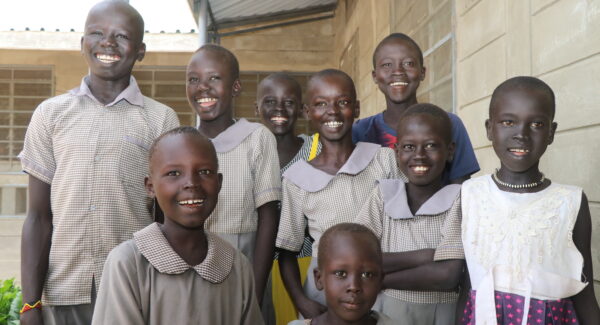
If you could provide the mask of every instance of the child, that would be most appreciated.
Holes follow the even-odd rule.
[[[552,141],[558,124],[553,121],[555,113],[555,102],[553,90],[542,81],[533,77],[515,77],[500,84],[493,93],[489,110],[489,118],[485,123],[488,137],[500,162],[500,169],[493,174],[479,177],[465,182],[462,189],[462,236],[470,283],[466,284],[464,293],[469,295],[463,312],[461,308],[461,324],[600,324],[600,310],[596,301],[592,281],[593,277],[590,247],[591,221],[587,199],[581,188],[551,182],[539,170],[539,160]]]
[[[400,118],[407,108],[417,103],[417,90],[421,82],[425,77],[426,69],[423,65],[423,55],[420,48],[413,39],[403,33],[393,33],[382,40],[376,48],[373,54],[373,65],[372,78],[386,98],[386,108],[383,112],[357,121],[353,128],[353,142],[363,141],[375,143],[391,148],[396,143],[397,131]],[[472,174],[480,170],[467,132],[459,117],[452,113],[448,113],[452,122],[452,139],[456,146],[454,159],[447,167],[444,177],[444,183],[461,183]]]
[[[456,304],[458,294],[449,290],[457,287],[464,265],[460,234],[460,186],[455,184],[445,185],[442,177],[446,164],[453,160],[454,144],[451,139],[451,122],[445,110],[431,104],[416,104],[405,111],[399,122],[396,148],[398,165],[410,182],[406,183],[400,179],[380,180],[372,195],[360,212],[357,221],[369,226],[380,239],[384,254],[384,291],[380,299],[381,311],[399,324],[412,324],[431,325],[454,324]]]
[[[278,215],[277,205],[281,198],[281,184],[275,138],[261,123],[251,123],[244,119],[237,121],[233,120],[233,97],[240,93],[239,64],[233,53],[218,45],[206,44],[194,53],[187,67],[186,91],[189,103],[199,116],[201,121],[199,130],[213,141],[220,164],[220,171],[225,175],[219,201],[216,208],[206,223],[206,229],[219,235],[245,254],[253,264],[257,295],[260,303],[273,260],[275,235],[277,231]]]
[[[100,282],[104,262],[110,250],[152,222],[148,206],[149,200],[142,184],[147,170],[148,147],[159,135],[179,125],[175,111],[143,95],[131,73],[134,63],[143,59],[145,54],[143,19],[137,11],[124,1],[105,1],[97,4],[89,12],[81,42],[81,51],[89,67],[89,75],[85,76],[79,86],[69,92],[44,101],[35,111],[27,131],[23,150],[19,156],[24,170],[29,176],[29,206],[22,237],[22,272],[23,302],[31,306],[42,299],[44,307],[27,310],[21,316],[21,324],[41,324],[43,319],[45,324],[90,324],[92,316],[96,289]]]
[[[348,223],[340,223],[328,229],[322,236],[319,244],[318,265],[313,271],[317,289],[325,292],[328,310],[319,316],[312,319],[292,321],[289,325],[349,324],[364,325],[377,325],[395,324],[386,316],[371,310],[381,288],[383,276],[381,247],[377,238],[365,227],[358,224]]]
[[[150,173],[145,182],[148,193],[156,198],[165,215],[164,224],[154,223],[135,233],[133,238],[116,247],[108,256],[92,324],[263,324],[255,295],[251,265],[243,255],[224,240],[204,229],[204,223],[216,206],[223,177],[218,171],[218,161],[214,147],[209,140],[193,127],[180,127],[172,130],[159,137],[150,149]]]
[[[316,317],[326,310],[324,294],[315,289],[311,271],[308,276],[303,292],[297,262],[295,255],[301,248],[306,228],[314,240],[313,247],[313,257],[317,256],[317,246],[322,233],[335,224],[354,221],[355,216],[378,179],[387,178],[398,178],[400,174],[396,166],[393,150],[369,143],[352,143],[351,132],[352,124],[359,111],[359,104],[352,79],[342,71],[330,69],[317,72],[308,82],[307,99],[305,109],[309,119],[320,135],[320,140],[323,146],[320,154],[310,162],[298,161],[284,173],[282,210],[276,246],[281,249],[280,264],[283,280],[294,304],[303,316],[309,318]],[[317,262],[314,257],[309,270],[313,269]]]

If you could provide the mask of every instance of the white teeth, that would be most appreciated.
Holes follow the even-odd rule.
[[[425,172],[429,170],[429,167],[423,166],[417,166],[413,167],[413,170],[417,172]]]
[[[188,200],[178,201],[178,204],[181,205],[188,205],[197,204],[201,204],[205,201],[202,199],[191,199],[193,200]]]
[[[120,60],[120,57],[116,55],[98,54],[96,54],[96,58],[100,61],[104,63],[110,63],[115,62]]]
[[[406,86],[409,84],[406,82],[394,82],[390,83],[390,86],[394,87],[395,86]]]
[[[343,124],[343,122],[339,121],[330,121],[323,124],[327,127],[334,128],[341,127]]]
[[[522,153],[526,153],[530,151],[526,149],[509,149],[510,152]]]
[[[218,100],[215,98],[200,98],[196,100],[199,103],[206,103],[211,102],[215,102]]]

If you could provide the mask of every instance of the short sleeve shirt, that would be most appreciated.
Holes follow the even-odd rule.
[[[444,179],[447,184],[451,180],[470,175],[480,170],[468,133],[461,120],[458,116],[452,113],[448,113],[452,124],[452,139],[456,144],[453,162],[446,167]],[[363,119],[357,120],[353,126],[353,142],[361,141],[375,143],[385,147],[393,148],[396,142],[397,136],[397,132],[385,123],[383,117],[383,112]]]
[[[335,175],[328,174],[314,167],[305,161],[299,161],[284,173],[282,209],[276,244],[278,248],[298,253],[303,243],[306,227],[313,240],[313,257],[317,256],[318,243],[321,236],[331,226],[344,222],[354,222],[355,216],[376,184],[376,179],[387,178],[399,178],[401,174],[397,167],[393,150],[368,143],[358,143],[356,147],[346,162]]]
[[[424,203],[414,215],[410,210],[406,194],[405,183],[401,180],[380,180],[367,202],[358,214],[356,222],[368,226],[380,239],[383,252],[403,252],[424,249],[435,249],[434,261],[453,259],[464,259],[464,255],[461,237],[461,225],[460,186],[454,184],[443,187]],[[387,289],[383,293],[392,297],[403,301],[415,303],[448,303],[456,301],[458,294],[453,292],[419,291]]]
[[[276,147],[276,140],[270,131],[260,123],[252,123],[244,119],[240,119],[212,140],[216,150],[219,163],[219,172],[223,174],[223,182],[216,208],[207,220],[205,226],[209,231],[217,233],[235,234],[255,232],[257,228],[258,218],[257,208],[269,202],[281,200],[281,181],[279,167],[279,160]]]
[[[80,86],[65,94],[51,98],[41,103],[35,110],[26,133],[23,151],[19,155],[24,172],[51,185],[51,205],[53,216],[53,229],[47,276],[44,288],[43,303],[51,305],[70,305],[90,303],[92,277],[99,284],[105,259],[110,250],[152,222],[149,210],[149,199],[144,188],[144,178],[148,172],[148,151],[154,139],[166,131],[180,125],[175,112],[166,106],[142,95],[132,76],[129,85],[111,104],[103,105],[91,93],[84,78]]]

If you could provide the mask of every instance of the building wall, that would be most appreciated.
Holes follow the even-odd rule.
[[[554,143],[549,147],[541,162],[541,168],[553,181],[582,186],[589,200],[593,223],[592,256],[595,273],[596,296],[600,298],[600,193],[598,163],[600,159],[600,102],[596,100],[600,82],[600,39],[600,0],[456,0],[455,10],[456,26],[457,111],[469,131],[483,173],[491,173],[499,164],[490,143],[485,137],[484,122],[487,117],[490,98],[493,89],[504,80],[517,75],[532,75],[542,79],[552,87],[556,95],[558,128]]]

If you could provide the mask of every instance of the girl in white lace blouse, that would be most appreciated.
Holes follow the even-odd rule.
[[[539,79],[531,77],[515,77],[502,83],[493,93],[486,125],[487,135],[502,165],[494,174],[478,177],[464,183],[462,189],[462,238],[469,275],[463,293],[462,308],[457,309],[461,324],[600,324],[600,310],[594,295],[591,255],[591,219],[587,199],[581,188],[552,182],[539,171],[539,160],[552,141],[558,124],[553,121],[555,113],[554,93],[549,86]]]

